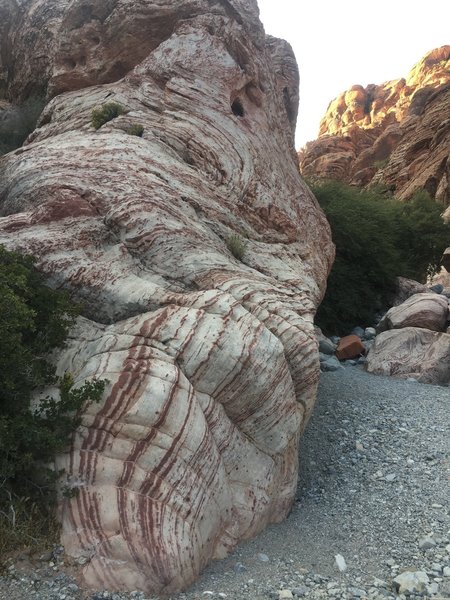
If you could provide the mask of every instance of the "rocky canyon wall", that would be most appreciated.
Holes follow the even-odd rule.
[[[140,0],[1,0],[1,95],[12,104],[32,93],[45,91],[49,98],[36,129],[22,147],[0,158],[0,243],[11,249],[33,254],[51,286],[68,289],[84,311],[57,361],[59,373],[69,370],[79,384],[93,376],[109,381],[102,403],[87,407],[69,452],[57,460],[74,495],[61,500],[62,540],[68,555],[82,559],[84,584],[94,588],[139,589],[154,593],[169,593],[188,586],[211,559],[222,557],[241,540],[286,517],[296,489],[299,435],[312,411],[320,372],[312,318],[322,297],[334,253],[328,225],[313,196],[301,181],[293,143],[298,97],[298,72],[293,54],[287,43],[265,35],[255,0],[176,0],[169,2]],[[92,111],[114,101],[125,111],[96,130],[92,125]],[[129,134],[138,125],[143,136]]]
[[[441,204],[450,218],[450,165],[449,153],[450,143],[450,45],[431,50],[412,69],[406,78],[386,82],[380,85],[354,86],[343,93],[330,103],[326,114],[322,120],[318,139],[308,143],[300,155],[301,172],[307,178],[323,177],[336,179],[359,186],[375,183],[388,186],[398,198],[406,200],[412,196],[417,189],[424,188]]]

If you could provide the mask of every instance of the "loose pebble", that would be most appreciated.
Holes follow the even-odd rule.
[[[213,561],[197,581],[186,591],[169,596],[171,600],[199,600],[203,598],[234,600],[447,600],[450,596],[450,516],[448,512],[449,482],[448,429],[450,425],[447,388],[369,375],[356,365],[321,374],[319,402],[301,440],[299,477],[296,500],[287,519],[237,547],[226,559]],[[24,552],[16,560],[6,561],[0,579],[0,600],[160,600],[157,596],[138,591],[128,592],[85,591],[75,576],[89,563],[90,556],[65,562],[64,549],[58,546],[38,553],[34,560]],[[336,559],[342,556],[346,569],[340,570]]]

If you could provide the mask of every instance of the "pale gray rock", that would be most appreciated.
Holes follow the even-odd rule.
[[[377,326],[377,331],[381,332],[391,329],[397,329],[407,327],[418,327],[440,332],[444,330],[449,313],[448,301],[446,297],[429,292],[423,293],[415,294],[398,306],[391,308],[386,314]]]
[[[319,352],[328,355],[334,355],[335,351],[336,351],[336,346],[329,339],[319,340]]]
[[[364,331],[364,340],[368,340],[367,341],[374,339],[376,335],[376,329],[373,327],[366,327]]]
[[[408,593],[420,593],[425,591],[426,587],[429,583],[429,579],[425,571],[405,571],[393,579],[393,581],[397,589],[399,594]]]
[[[425,536],[419,540],[419,544],[418,544],[420,549],[425,550],[429,549],[435,546],[436,546],[436,542],[433,538],[429,536]]]
[[[392,303],[394,307],[399,305],[415,294],[420,293],[427,293],[428,291],[427,286],[416,281],[402,277],[396,277],[396,291]]]
[[[326,371],[336,371],[340,369],[344,368],[342,364],[340,362],[336,357],[329,357],[328,359],[320,362],[320,364],[321,370]]]
[[[396,376],[404,378],[412,378],[422,383],[447,384],[450,380],[450,334],[436,332],[420,328],[407,327],[403,329],[395,329],[383,332],[376,337],[374,343],[367,356],[367,371],[371,373]]]

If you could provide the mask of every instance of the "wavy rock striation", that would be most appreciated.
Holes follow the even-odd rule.
[[[431,50],[412,69],[406,79],[393,80],[380,85],[370,85],[365,88],[357,84],[331,102],[321,123],[318,139],[307,144],[305,150],[300,153],[301,172],[306,177],[329,177],[362,186],[370,182],[388,186],[401,199],[409,199],[418,188],[424,188],[446,208],[450,206],[450,161],[449,157],[450,135],[450,45]]]
[[[399,305],[391,308],[384,316],[378,324],[377,329],[380,332],[390,329],[398,329],[408,327],[415,327],[427,329],[433,331],[443,331],[449,315],[449,307],[448,300],[446,296],[434,293],[416,293]]]
[[[293,52],[285,42],[266,36],[258,19],[257,2],[245,0],[180,0],[171,3],[124,0],[83,2],[79,0],[32,0],[19,9],[13,0],[2,24],[12,56],[2,53],[3,90],[9,101],[19,101],[26,81],[29,93],[46,88],[52,97],[25,146],[0,158],[0,244],[35,255],[51,286],[67,288],[85,310],[58,361],[58,371],[70,370],[78,383],[92,376],[110,380],[102,403],[87,408],[68,454],[58,460],[77,495],[61,500],[62,539],[68,554],[85,559],[84,582],[91,587],[169,593],[189,585],[212,557],[222,557],[242,539],[255,535],[269,523],[284,519],[291,506],[296,485],[298,437],[312,410],[320,370],[312,319],[323,292],[334,253],[328,225],[316,202],[300,178],[293,144],[298,95],[298,74]],[[120,103],[126,112],[95,130],[91,123],[92,110],[112,101]],[[134,124],[143,127],[142,137],[127,133]]]
[[[422,383],[428,383],[438,385],[447,385],[450,380],[450,333],[437,332],[417,327],[406,327],[402,329],[393,329],[385,331],[376,337],[368,356],[367,372],[382,375],[390,375],[402,378],[413,378]]]

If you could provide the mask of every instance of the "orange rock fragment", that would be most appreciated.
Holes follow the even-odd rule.
[[[336,357],[340,360],[356,358],[360,355],[365,353],[365,349],[363,344],[360,338],[356,335],[347,335],[349,336],[342,337],[337,348],[336,353]]]

